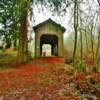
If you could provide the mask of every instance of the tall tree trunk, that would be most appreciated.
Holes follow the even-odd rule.
[[[100,57],[100,31],[99,29],[98,37],[98,41],[96,51],[95,59],[97,70],[98,68],[98,66],[100,65],[98,65]]]
[[[86,45],[86,53],[88,53],[88,41],[87,34],[87,30],[85,28],[85,33]]]
[[[91,35],[91,49],[92,53],[93,65],[94,67],[94,42],[93,29],[93,25],[92,23],[90,35]]]
[[[80,50],[81,58],[80,56],[81,60],[81,67],[83,71],[83,43],[82,34],[82,30],[80,28],[80,42],[81,46],[80,44],[81,48]]]
[[[76,60],[76,56],[77,44],[77,40],[78,28],[78,0],[74,0],[74,30],[75,34],[74,45],[73,58],[73,66],[75,67]]]
[[[21,26],[20,29],[21,27],[20,31],[21,29],[20,34],[19,37],[20,35],[19,39],[20,38],[19,42],[18,55],[18,62],[22,63],[27,61],[28,59],[28,40],[27,36],[28,28],[28,2],[29,1],[25,0],[24,1],[22,5],[23,8],[21,9],[23,9],[21,19]]]

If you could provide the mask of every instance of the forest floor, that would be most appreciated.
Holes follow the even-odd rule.
[[[8,67],[0,70],[0,100],[100,100],[100,73],[95,73],[87,74],[83,72],[77,72],[71,65],[65,64],[64,65],[64,60],[63,58],[49,57],[43,57],[45,58],[40,58],[34,59],[30,62],[26,64],[20,65],[13,68],[12,67]]]

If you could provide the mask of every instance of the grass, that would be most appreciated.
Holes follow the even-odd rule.
[[[0,70],[2,71],[12,69],[11,64],[15,62],[16,58],[16,53],[17,55],[16,51],[10,50],[11,49],[3,51],[0,50]]]

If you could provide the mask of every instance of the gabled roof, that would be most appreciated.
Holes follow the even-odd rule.
[[[64,32],[67,30],[62,26],[60,25],[62,24],[59,24],[54,21],[50,18],[44,21],[45,22],[40,23],[32,28],[34,29],[34,30],[39,27],[47,23],[51,22],[52,23],[61,29],[62,29],[63,33]]]

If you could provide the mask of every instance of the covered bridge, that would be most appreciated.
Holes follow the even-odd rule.
[[[55,56],[62,57],[64,56],[64,52],[63,48],[64,50],[63,45],[64,45],[63,42],[63,33],[65,32],[65,28],[63,27],[62,26],[51,19],[49,19],[33,27],[35,34],[35,57],[41,57],[42,55],[42,46],[45,44],[50,44],[51,46],[51,54]]]

